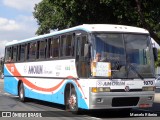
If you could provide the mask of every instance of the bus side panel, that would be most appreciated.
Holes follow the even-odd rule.
[[[68,81],[73,84],[76,91],[76,92],[78,99],[78,107],[83,109],[87,109],[88,111],[89,107],[89,87],[86,79],[78,79],[80,80],[76,80]]]
[[[72,83],[76,89],[76,91],[78,98],[78,104],[79,108],[88,109],[88,105],[87,105],[84,97],[81,97],[85,95],[82,94],[82,90],[78,87],[77,87],[76,83],[72,80],[65,80],[61,86],[55,91],[47,92],[38,91],[33,89],[34,88],[29,88],[28,86],[24,84],[25,86],[25,91],[26,97],[42,100],[56,103],[64,105],[64,99],[65,87],[67,83]],[[46,82],[46,84],[53,84],[53,80],[55,84],[55,82],[56,81],[61,82],[62,80],[41,79],[42,80]],[[39,83],[40,81],[39,77],[37,80],[39,80]],[[55,85],[52,87],[57,86]]]
[[[4,91],[5,91],[13,95],[18,95],[18,88],[17,90],[18,81],[13,77],[5,77],[4,82]]]
[[[64,81],[59,79],[54,79],[50,78],[52,79],[46,78],[48,79],[42,78],[25,78],[24,77],[25,81],[23,81],[25,87],[25,91],[26,97],[42,100],[46,101],[53,102],[61,104],[64,104],[64,87],[65,89]],[[26,79],[29,82],[31,83],[27,85],[26,83]],[[59,86],[57,85],[60,84]],[[54,89],[55,88],[57,89]]]
[[[11,72],[10,74],[4,65],[4,76],[5,74],[4,81],[4,91],[5,91],[9,93],[14,95],[18,95],[18,90],[17,86],[18,84],[18,80],[14,77],[11,75]]]
[[[64,91],[65,86],[63,85],[60,89],[59,91],[58,89],[58,91],[54,93],[54,91],[50,92],[44,92],[35,90],[31,88],[28,88],[25,84],[25,89],[26,97],[32,98],[40,100],[49,101],[47,102],[52,102],[60,104],[64,104],[64,93],[61,91]]]
[[[76,90],[78,98],[78,107],[84,109],[89,109],[89,107],[86,103],[86,100],[90,100],[88,98],[84,97],[84,96],[80,91],[78,88]]]
[[[51,79],[37,78],[25,78],[21,77],[22,80],[25,88],[25,96],[31,98],[48,101],[51,102],[62,104],[64,104],[64,98],[65,86],[68,82],[73,84],[75,87],[78,99],[78,107],[80,108],[87,109],[89,108],[87,104],[88,99],[85,99],[84,91],[86,92],[86,90],[84,90],[83,89],[80,84],[76,80],[76,82],[73,80],[65,80],[61,86],[58,87],[56,91],[44,92],[40,90],[37,90],[31,87],[26,85],[25,82],[29,80],[30,82],[36,86],[43,88],[48,88],[48,84],[51,88],[52,87],[56,86],[59,82],[64,81],[62,80]],[[6,77],[5,76],[4,85],[4,89],[5,91],[10,93],[14,95],[18,95],[18,79],[12,75],[11,70],[12,72],[12,68],[9,65],[9,72],[5,65],[4,69],[4,73]],[[78,86],[80,87],[77,87]]]

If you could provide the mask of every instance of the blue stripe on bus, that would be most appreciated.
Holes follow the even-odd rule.
[[[53,94],[46,94],[38,93],[30,89],[33,89],[31,88],[27,88],[25,85],[25,93],[26,97],[33,98],[46,101],[53,102],[60,104],[63,104],[64,106],[64,92],[65,86],[68,82],[74,84],[78,98],[78,106],[81,108],[85,109],[89,109],[89,108],[86,103],[84,99],[80,97],[83,96],[77,87],[77,86],[73,80],[67,80],[66,84],[62,86],[60,90]],[[4,90],[9,93],[14,95],[18,95],[18,79],[17,81],[15,77],[5,77],[4,78]],[[5,75],[9,75],[11,76],[11,75],[6,68],[5,66],[4,68],[4,73]]]
[[[65,85],[63,85],[61,89],[55,93],[53,94],[48,94],[38,93],[34,91],[33,91],[30,89],[26,87],[25,88],[25,93],[26,97],[33,98],[40,100],[49,101],[47,102],[52,102],[64,105],[64,93]],[[86,103],[85,100],[81,98],[82,95],[78,88],[76,86],[76,90],[78,98],[78,104],[79,108],[85,109],[89,109],[89,108]],[[72,79],[70,82],[71,84]],[[73,81],[72,83],[74,84]]]
[[[18,81],[13,77],[4,77],[4,91],[5,91],[14,95],[18,95],[18,90],[17,85],[18,87]],[[8,71],[4,65],[4,75],[11,75]]]

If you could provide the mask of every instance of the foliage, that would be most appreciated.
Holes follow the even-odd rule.
[[[129,1],[123,0],[42,0],[42,2],[41,2],[35,6],[35,10],[33,13],[34,16],[37,20],[39,27],[36,33],[37,34],[43,34],[48,33],[52,30],[59,29],[63,29],[74,26],[82,24],[101,24],[99,23],[106,24],[121,24],[126,25],[137,26],[145,28],[150,32],[151,36],[154,39],[160,44],[160,13],[159,15],[160,7],[160,1],[158,0],[127,0]]]
[[[156,68],[158,66],[160,66],[160,50],[158,50],[158,59],[155,63]]]

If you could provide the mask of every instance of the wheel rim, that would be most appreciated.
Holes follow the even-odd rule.
[[[76,99],[77,101],[77,99],[75,94],[72,94],[69,99],[69,105],[72,110],[76,109],[77,105]]]
[[[20,97],[22,100],[23,96],[23,91],[21,87],[20,92]]]

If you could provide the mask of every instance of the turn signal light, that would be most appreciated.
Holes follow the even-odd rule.
[[[96,93],[97,92],[110,92],[110,88],[108,87],[92,87],[92,92]]]

